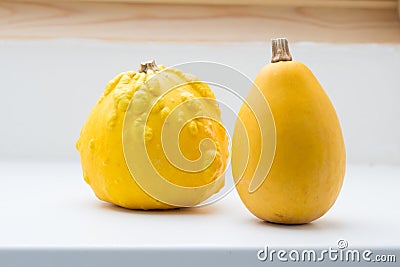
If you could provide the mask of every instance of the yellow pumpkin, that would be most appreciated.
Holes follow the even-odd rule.
[[[273,54],[271,63],[266,65],[258,74],[247,98],[249,104],[242,106],[235,128],[232,144],[232,168],[237,190],[243,203],[256,217],[270,222],[286,224],[299,224],[311,222],[326,213],[334,203],[337,198],[343,182],[346,162],[345,149],[342,133],[338,118],[334,108],[327,95],[311,71],[301,62],[293,61],[289,51],[287,39],[275,39],[273,43]],[[260,124],[256,118],[271,117],[260,129]],[[264,169],[265,173],[261,180],[255,175],[259,168]],[[260,107],[267,102],[270,107],[263,108],[271,113],[259,113]],[[260,161],[262,153],[269,155]],[[248,136],[248,143],[242,140]],[[262,97],[254,97],[257,93]],[[262,129],[266,134],[262,136]],[[266,102],[261,100],[264,96]]]
[[[90,113],[82,129],[76,146],[80,154],[84,178],[99,199],[130,209],[165,209],[197,205],[219,191],[224,186],[224,173],[228,156],[228,139],[225,131],[220,122],[220,111],[214,100],[215,96],[209,87],[190,74],[185,74],[178,70],[156,65],[154,61],[142,64],[139,72],[129,71],[120,74],[108,83],[104,92]],[[163,136],[163,130],[177,136]],[[203,145],[204,140],[212,140],[211,144]],[[177,146],[169,146],[176,139]],[[212,119],[199,115],[210,115]],[[186,162],[188,166],[177,166]],[[192,167],[194,161],[198,165]],[[158,173],[157,177],[150,176]],[[175,162],[177,158],[182,161]]]

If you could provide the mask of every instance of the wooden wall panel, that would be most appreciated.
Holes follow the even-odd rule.
[[[204,42],[224,42],[228,41],[239,42],[265,41],[273,37],[284,36],[294,41],[341,42],[341,43],[356,42],[400,43],[400,22],[396,5],[396,1],[390,0],[375,1],[371,0],[354,0],[346,2],[360,2],[358,6],[345,7],[347,5],[331,7],[319,5],[312,6],[310,1],[304,1],[310,5],[301,7],[288,5],[267,4],[241,5],[226,5],[196,4],[198,0],[191,0],[191,4],[177,4],[178,0],[159,0],[151,4],[138,3],[138,1],[125,0],[125,2],[80,0],[67,2],[53,1],[0,1],[0,38],[5,39],[70,38],[89,38],[122,41]],[[371,7],[371,2],[376,4],[381,1],[381,6]],[[370,4],[361,6],[362,1]],[[159,2],[175,2],[169,4]],[[248,2],[259,2],[256,0]]]

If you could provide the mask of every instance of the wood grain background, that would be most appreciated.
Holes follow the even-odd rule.
[[[151,0],[149,4],[139,0],[101,1],[84,0],[64,2],[60,1],[32,1],[0,1],[0,38],[5,39],[79,38],[88,38],[121,41],[205,42],[224,42],[228,41],[241,42],[264,41],[274,37],[284,36],[293,41],[337,42],[344,43],[353,42],[400,43],[400,22],[398,14],[397,0],[363,0],[336,1],[308,0],[304,1],[248,0],[246,5],[241,5],[242,1],[235,0],[231,1],[220,0],[216,1],[206,0],[190,0],[184,4],[179,0]]]
[[[178,0],[71,0],[77,2],[114,2],[137,3],[176,4],[201,4],[224,5],[248,5],[271,6],[294,6],[331,7],[347,7],[370,8],[391,8],[397,6],[397,0],[300,0],[244,0]],[[30,1],[40,1],[38,0],[27,0]]]

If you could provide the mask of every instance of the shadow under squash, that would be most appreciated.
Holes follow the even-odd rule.
[[[282,229],[294,231],[314,231],[323,230],[342,229],[346,228],[346,224],[342,221],[340,221],[330,218],[325,218],[318,219],[312,222],[303,224],[282,224],[264,221],[260,220],[261,219],[254,218],[252,221],[263,227],[269,227],[277,229]]]
[[[111,211],[116,212],[131,214],[138,214],[151,216],[154,215],[178,215],[176,216],[183,215],[205,215],[212,214],[218,212],[214,205],[209,205],[201,207],[180,208],[170,209],[158,209],[146,210],[132,209],[124,208],[110,203],[102,202],[98,205],[103,209]]]

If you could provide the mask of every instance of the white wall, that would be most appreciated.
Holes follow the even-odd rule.
[[[270,58],[269,43],[213,44],[137,43],[122,43],[87,40],[42,40],[38,41],[16,40],[0,40],[0,159],[77,160],[79,156],[75,150],[75,143],[82,125],[90,109],[102,92],[106,83],[118,73],[130,69],[136,70],[141,61],[156,59],[158,63],[168,66],[193,60],[215,61],[235,67],[253,79],[259,70]],[[341,121],[346,143],[349,163],[384,164],[400,164],[400,45],[351,44],[347,45],[303,43],[291,44],[291,50],[294,58],[303,62],[311,68],[335,105]],[[234,120],[228,118],[226,123],[230,123]]]

